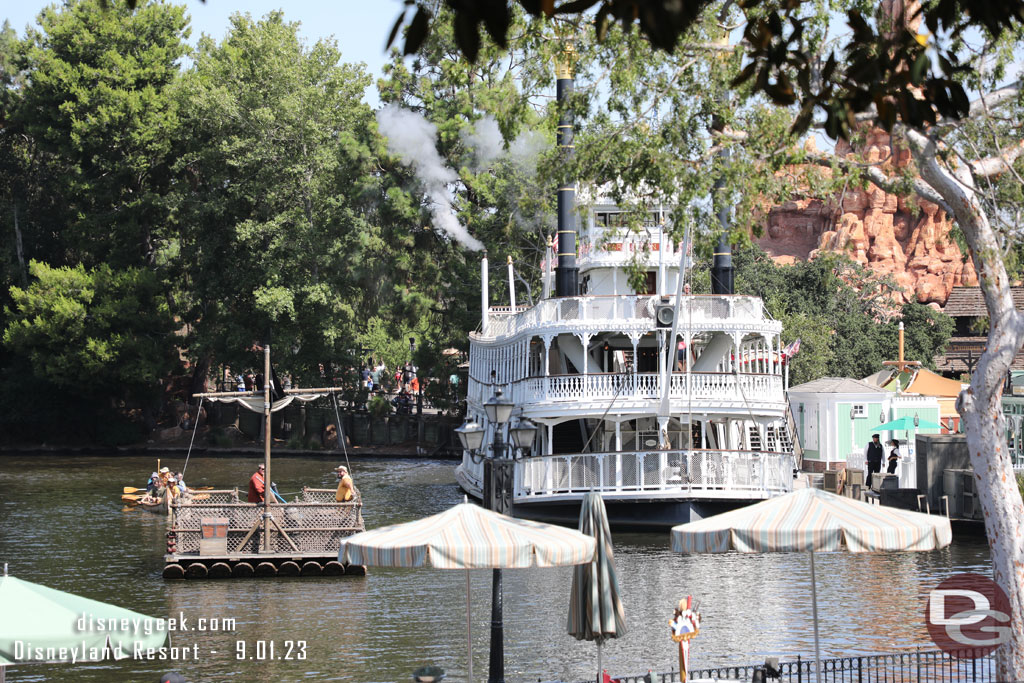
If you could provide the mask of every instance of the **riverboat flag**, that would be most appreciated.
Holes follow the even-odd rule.
[[[788,358],[795,356],[800,350],[800,343],[801,341],[799,337],[798,339],[788,345],[783,351],[783,355]]]

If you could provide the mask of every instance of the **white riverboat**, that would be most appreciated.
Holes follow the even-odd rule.
[[[488,424],[484,405],[499,389],[516,407],[517,417],[541,426],[524,456],[513,465],[512,500],[515,515],[576,524],[583,495],[592,490],[602,493],[613,526],[653,528],[681,523],[791,491],[799,455],[794,422],[786,397],[788,375],[781,340],[782,324],[771,318],[758,297],[734,295],[730,247],[724,230],[712,270],[712,296],[694,296],[687,285],[690,236],[680,244],[671,241],[664,206],[648,205],[639,231],[626,228],[627,217],[610,198],[593,197],[578,231],[575,181],[562,177],[558,189],[557,266],[552,274],[550,257],[540,301],[524,308],[516,303],[512,264],[509,260],[509,306],[491,307],[487,256],[482,259],[482,327],[470,336],[466,435],[484,430],[484,443],[493,443],[496,425]],[[556,136],[561,156],[568,162],[574,154],[573,136],[571,51],[557,61],[557,98],[562,108]],[[484,466],[467,450],[455,473],[461,486],[472,495],[483,498]],[[631,289],[627,271],[644,270],[642,292]],[[727,224],[726,197],[718,196],[720,223]]]
[[[652,212],[641,235],[616,226],[621,221],[614,204],[597,202],[587,214],[578,257],[579,296],[547,295],[555,278],[547,277],[544,297],[533,306],[517,306],[510,288],[510,306],[485,306],[481,328],[470,337],[467,417],[486,428],[484,443],[491,443],[495,426],[488,424],[483,405],[498,389],[516,405],[516,418],[528,418],[541,427],[529,454],[516,462],[513,489],[516,516],[575,523],[584,493],[598,490],[606,501],[613,526],[658,527],[684,522],[791,491],[800,448],[794,444],[795,427],[786,396],[788,377],[779,322],[771,318],[759,297],[726,294],[678,295],[682,246],[671,241],[659,211]],[[482,498],[483,466],[465,453],[455,475],[469,494]],[[637,258],[647,271],[647,291],[637,293],[628,288],[626,266]],[[673,331],[671,318],[677,310],[679,319]],[[731,262],[726,287],[731,292]]]

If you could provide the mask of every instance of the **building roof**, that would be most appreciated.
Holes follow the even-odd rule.
[[[944,313],[952,317],[977,316],[988,316],[981,288],[977,286],[960,286],[953,288],[943,308]],[[1015,309],[1024,311],[1024,287],[1010,287]]]
[[[958,397],[964,386],[959,381],[945,378],[932,372],[926,368],[920,368],[913,377],[905,391],[909,393],[915,393],[927,396],[953,398]]]
[[[862,394],[876,393],[881,394],[886,394],[891,392],[878,386],[859,380],[851,378],[824,377],[789,388],[789,392],[808,393]]]

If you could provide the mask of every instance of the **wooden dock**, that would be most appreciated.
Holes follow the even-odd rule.
[[[364,530],[361,497],[349,503],[336,503],[334,489],[316,489],[304,488],[300,499],[294,502],[263,504],[240,502],[238,489],[205,492],[210,496],[199,502],[186,502],[174,506],[172,526],[168,533],[163,578],[170,579],[329,576],[365,576],[366,568],[356,565],[343,565],[336,560],[342,538]]]

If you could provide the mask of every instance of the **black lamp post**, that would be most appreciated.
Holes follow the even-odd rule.
[[[512,515],[514,466],[515,460],[531,447],[537,428],[530,420],[522,418],[509,429],[514,447],[510,454],[502,432],[510,420],[514,409],[514,403],[503,398],[502,392],[499,388],[483,406],[489,423],[494,424],[494,435],[489,456],[482,447],[485,428],[468,418],[464,424],[455,430],[464,448],[468,451],[474,463],[484,462],[483,502],[485,508],[506,515]],[[492,575],[492,601],[491,632],[488,683],[504,683],[502,573],[500,568],[494,568]]]

